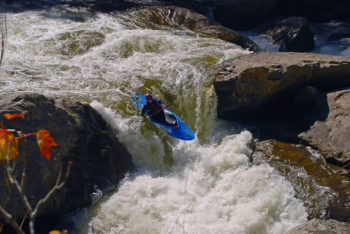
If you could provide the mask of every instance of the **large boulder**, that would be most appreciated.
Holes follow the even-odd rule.
[[[293,100],[298,91],[306,85],[310,85],[318,89],[323,92],[338,88],[350,86],[350,58],[345,57],[306,53],[284,52],[266,52],[251,54],[228,60],[219,65],[214,85],[218,100],[217,112],[219,118],[230,120],[237,120],[249,117],[254,117],[253,113],[267,114],[285,109],[290,109]]]
[[[151,6],[138,9],[133,9],[126,12],[124,14],[130,15],[134,18],[135,17],[141,18],[144,25],[144,27],[156,29],[164,29],[164,27],[183,29],[185,28],[196,33],[200,34],[201,36],[221,39],[235,44],[252,51],[258,51],[258,45],[246,37],[234,31],[214,22],[207,17],[194,11],[185,8],[173,6]]]
[[[233,0],[229,1],[220,1],[217,5],[213,11],[214,19],[224,25],[224,26],[238,30],[247,29],[251,28],[265,19],[270,13],[274,8],[276,0]]]
[[[69,178],[65,186],[56,192],[43,209],[39,211],[39,216],[61,215],[86,206],[91,203],[91,195],[97,188],[103,191],[108,188],[114,188],[127,172],[133,169],[134,165],[131,157],[124,146],[120,143],[112,129],[92,107],[86,104],[58,98],[50,98],[42,95],[25,93],[18,95],[14,94],[1,97],[0,102],[0,111],[2,124],[7,128],[20,130],[24,133],[36,132],[40,129],[48,129],[58,146],[51,148],[52,156],[50,161],[40,155],[35,137],[27,137],[20,149],[21,154],[16,158],[16,170],[18,177],[22,171],[24,164],[26,174],[24,190],[31,204],[36,204],[39,199],[43,198],[54,185],[58,174],[59,164],[63,163],[64,173],[69,160],[73,162]],[[9,189],[5,182],[3,166],[0,166],[0,196],[1,206],[18,217],[24,216],[25,212],[15,189]],[[18,118],[11,120],[7,120],[2,117],[2,113],[12,113],[15,112],[27,112],[24,119]]]
[[[274,44],[279,44],[280,46],[279,51],[289,51],[298,52],[309,51],[314,49],[314,41],[313,34],[307,20],[302,17],[290,17],[283,20],[273,27],[265,31],[265,35],[272,37]]]

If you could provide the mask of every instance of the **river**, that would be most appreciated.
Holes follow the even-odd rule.
[[[102,196],[90,207],[79,212],[73,216],[75,226],[71,233],[282,233],[307,220],[307,213],[303,201],[297,199],[292,185],[267,164],[253,165],[250,158],[252,151],[252,134],[237,124],[216,119],[216,97],[213,87],[214,66],[227,59],[250,53],[233,44],[218,39],[206,38],[184,28],[154,25],[150,28],[142,14],[92,14],[83,9],[70,8],[64,5],[46,9],[7,12],[7,41],[4,60],[0,70],[1,94],[31,92],[71,99],[91,104],[113,127],[120,141],[127,147],[137,166],[136,172],[129,174],[114,192]],[[182,141],[171,138],[148,122],[143,122],[130,97],[135,93],[148,93],[160,98],[190,126],[197,136],[194,141]]]

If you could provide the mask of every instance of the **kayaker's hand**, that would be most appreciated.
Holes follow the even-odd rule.
[[[146,119],[149,119],[149,115],[148,116],[147,114]]]
[[[164,104],[162,108],[164,109],[162,110],[165,110],[166,106]]]

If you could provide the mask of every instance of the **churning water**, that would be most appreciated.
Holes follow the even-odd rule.
[[[252,136],[250,132],[216,118],[216,98],[213,88],[213,67],[226,59],[250,53],[235,45],[221,40],[202,37],[186,29],[157,26],[150,28],[144,26],[147,19],[130,14],[91,14],[83,10],[58,7],[44,10],[7,13],[7,41],[4,62],[0,70],[1,94],[24,92],[34,92],[91,103],[114,128],[119,139],[127,147],[139,169],[134,174],[128,175],[113,194],[107,195],[84,213],[76,217],[76,232],[81,233],[282,233],[307,220],[307,214],[302,202],[296,199],[293,187],[267,164],[255,165],[250,164]],[[168,136],[148,122],[143,122],[129,97],[136,92],[141,93],[150,92],[159,97],[197,133],[194,141],[179,141]]]

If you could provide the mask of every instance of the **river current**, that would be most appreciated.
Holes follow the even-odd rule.
[[[221,40],[203,37],[182,27],[149,26],[141,14],[91,14],[84,10],[59,6],[54,8],[13,12],[7,11],[7,41],[4,60],[0,70],[1,94],[31,92],[71,99],[91,104],[112,126],[121,142],[127,147],[137,166],[136,172],[128,175],[114,192],[100,196],[96,195],[94,205],[74,215],[75,227],[71,232],[82,233],[282,233],[307,220],[307,213],[302,201],[297,199],[293,187],[268,164],[252,165],[251,160],[253,134],[237,125],[216,118],[216,98],[213,88],[214,66],[227,59],[250,53],[233,44]],[[197,136],[194,141],[182,141],[171,138],[148,122],[143,122],[131,99],[131,94],[148,92],[160,98],[190,126]]]

